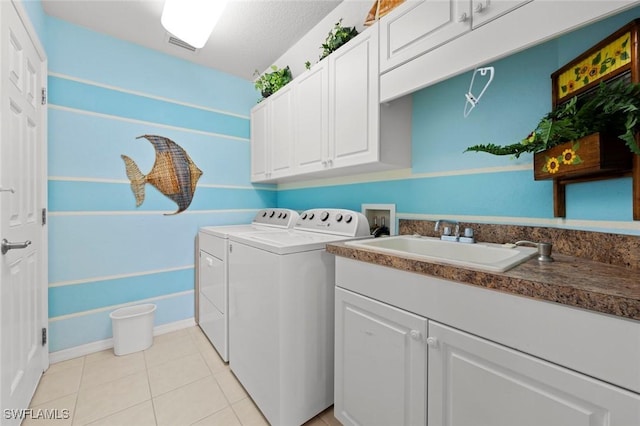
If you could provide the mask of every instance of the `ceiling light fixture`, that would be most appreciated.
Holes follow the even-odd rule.
[[[212,31],[229,0],[165,0],[161,21],[164,28],[172,34],[196,48],[202,48],[207,42]]]

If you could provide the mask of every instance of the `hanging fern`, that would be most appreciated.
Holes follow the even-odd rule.
[[[633,153],[640,155],[640,149],[634,136],[640,130],[638,122],[640,115],[640,83],[633,84],[620,80],[609,84],[601,83],[595,92],[588,97],[579,101],[576,96],[566,103],[557,107],[541,119],[534,131],[518,143],[503,146],[492,144],[480,144],[469,147],[464,151],[486,152],[495,155],[512,155],[518,158],[522,153],[529,152],[534,153],[546,150],[554,146],[598,132],[615,134],[619,136]]]

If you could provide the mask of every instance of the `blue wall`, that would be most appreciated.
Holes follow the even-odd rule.
[[[329,205],[360,210],[362,203],[395,203],[399,217],[425,218],[452,217],[467,221],[542,225],[636,234],[640,234],[640,222],[632,222],[631,178],[567,185],[567,219],[553,219],[552,184],[548,181],[533,181],[532,155],[523,155],[518,159],[471,152],[463,153],[466,147],[481,143],[510,144],[519,141],[535,128],[539,119],[551,109],[551,85],[550,74],[606,36],[640,15],[640,7],[488,65],[495,66],[495,77],[478,105],[466,119],[463,115],[465,94],[469,88],[472,71],[413,93],[412,140],[412,168],[401,178],[385,179],[385,174],[363,178],[344,178],[336,185],[333,179],[330,185],[321,182],[280,185],[278,193],[278,206],[300,209]]]
[[[249,222],[257,209],[276,205],[277,193],[272,186],[250,184],[249,112],[258,95],[250,82],[79,27],[43,14],[35,2],[29,2],[28,13],[32,16],[48,55],[49,67],[48,153],[49,193],[49,291],[50,351],[57,351],[112,337],[109,312],[120,306],[147,301],[157,304],[156,325],[194,318],[194,242],[200,226]],[[144,174],[149,172],[155,160],[155,151],[148,141],[135,138],[144,134],[155,134],[168,137],[184,148],[202,172],[190,209],[176,216],[163,215],[175,211],[177,206],[153,187],[147,184],[145,202],[137,209],[120,154],[133,158]]]

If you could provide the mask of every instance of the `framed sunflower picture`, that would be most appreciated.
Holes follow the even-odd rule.
[[[602,82],[606,82],[617,78],[626,77],[632,82],[631,76],[637,74],[637,53],[638,29],[640,25],[640,20],[634,20],[597,44],[552,74],[552,98],[554,107],[562,104],[573,97],[588,92]]]

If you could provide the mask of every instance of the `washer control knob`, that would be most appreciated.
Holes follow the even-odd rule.
[[[341,222],[343,218],[342,214],[338,213],[336,215],[336,220],[337,222]]]
[[[352,219],[353,219],[352,215],[348,214],[345,217],[345,222],[347,223],[351,223]]]
[[[282,214],[283,214],[281,211],[279,214],[278,212],[278,217],[279,219],[282,218]]]
[[[314,212],[313,214],[312,212],[309,216],[309,220],[313,220],[315,216]]]
[[[320,218],[323,222],[327,220],[329,217],[329,213],[327,211],[323,211],[321,214]]]
[[[267,211],[263,211],[262,216],[262,217],[266,217],[267,215]]]
[[[307,213],[303,213],[301,216],[301,219],[304,220],[307,218]]]
[[[273,218],[275,214],[275,211],[271,211],[270,215],[268,216],[271,218]]]
[[[282,214],[282,219],[286,219],[288,214],[285,212]]]

